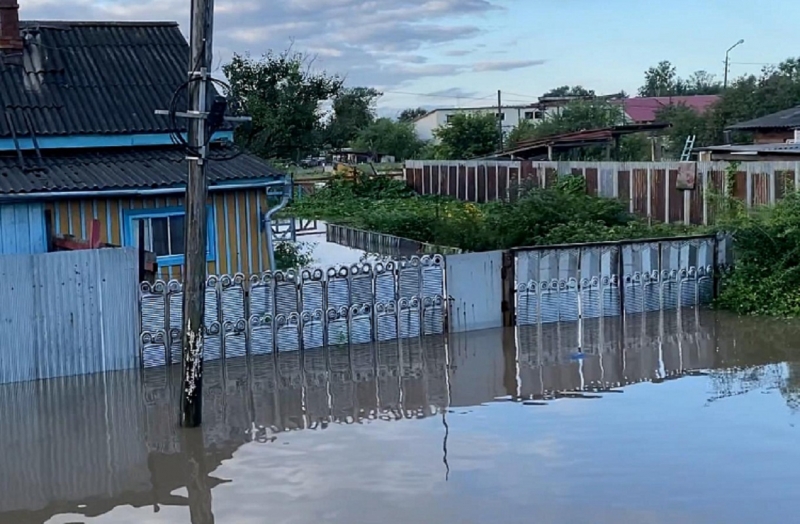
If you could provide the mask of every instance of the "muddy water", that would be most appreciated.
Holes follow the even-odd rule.
[[[800,483],[800,350],[800,325],[777,321],[741,320],[724,314],[691,312],[586,325],[557,325],[513,331],[490,331],[418,342],[292,354],[205,366],[205,425],[198,431],[177,430],[175,374],[165,369],[0,386],[0,523],[376,523],[752,523],[792,523],[800,512],[797,488]]]

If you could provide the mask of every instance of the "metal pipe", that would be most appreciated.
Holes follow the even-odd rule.
[[[268,210],[264,217],[264,226],[266,230],[266,235],[269,264],[269,270],[276,271],[273,233],[271,224],[272,216],[286,207],[291,199],[292,193],[292,188],[290,180],[284,183],[284,189],[281,201],[277,206]]]
[[[0,195],[0,202],[6,202],[22,200],[47,200],[67,198],[90,198],[105,197],[134,196],[152,196],[170,194],[177,194],[185,192],[185,187],[174,187],[172,188],[148,189],[139,189],[79,191],[70,191],[41,193],[37,192],[33,193],[25,193]],[[246,189],[257,189],[275,186],[282,186],[287,183],[282,180],[256,184],[249,183],[224,185],[213,186],[209,187],[209,191]]]

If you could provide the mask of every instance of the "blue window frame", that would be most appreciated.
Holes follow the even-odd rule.
[[[185,212],[183,207],[170,207],[166,208],[127,210],[124,212],[125,244],[129,246],[138,247],[139,222],[145,222],[145,249],[155,252],[158,264],[162,267],[183,265],[185,261],[184,247],[184,226]],[[214,226],[214,211],[212,206],[208,206],[207,216],[208,218],[207,261],[216,261],[216,236]]]

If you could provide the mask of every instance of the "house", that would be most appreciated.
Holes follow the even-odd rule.
[[[667,107],[674,105],[682,105],[692,109],[701,114],[707,110],[720,99],[718,95],[693,95],[691,96],[638,97],[632,98],[626,98],[614,101],[612,102],[621,105],[629,122],[635,124],[647,124],[656,122],[658,112]]]
[[[515,105],[502,106],[501,111],[498,112],[497,106],[485,106],[458,108],[444,108],[434,109],[414,120],[413,124],[417,135],[421,140],[430,140],[434,138],[433,131],[438,128],[447,125],[453,116],[460,113],[473,115],[478,114],[490,114],[499,115],[502,122],[503,131],[507,133],[514,128],[522,121],[538,122],[545,118],[545,112],[535,104]]]
[[[731,125],[727,129],[733,131],[741,131],[753,133],[753,144],[767,144],[784,143],[788,141],[794,141],[798,138],[795,133],[795,130],[800,130],[800,105],[795,107],[750,120]]]
[[[175,90],[185,81],[190,49],[176,22],[124,22],[18,21],[16,0],[0,0],[0,193],[0,254],[47,252],[50,238],[57,235],[87,238],[91,229],[99,227],[99,242],[117,245],[138,246],[139,224],[143,224],[145,248],[156,253],[161,278],[180,278],[184,255],[184,194],[187,168],[184,149],[172,143],[172,130],[168,117],[156,115],[155,110],[167,108]],[[208,162],[208,270],[211,274],[260,272],[268,268],[268,255],[261,217],[268,207],[267,190],[284,183],[284,175],[254,156],[243,154],[230,160]],[[217,132],[214,141],[233,139],[231,130]]]

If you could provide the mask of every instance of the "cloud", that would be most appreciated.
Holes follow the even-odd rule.
[[[457,57],[466,56],[472,53],[472,51],[471,50],[461,49],[457,49],[455,50],[451,50],[444,53],[447,56],[453,57]]]
[[[427,94],[425,95],[431,97],[454,98],[474,98],[479,94],[474,91],[468,91],[463,89],[459,87],[452,87],[447,89],[435,91]]]
[[[546,60],[508,60],[506,61],[492,61],[476,63],[473,67],[473,71],[478,72],[503,71],[509,71],[539,65],[546,63]]]
[[[392,0],[285,0],[281,2],[266,0],[217,0],[215,4],[215,62],[228,60],[232,52],[249,52],[254,56],[259,56],[269,50],[281,51],[292,45],[295,50],[308,52],[317,56],[316,66],[346,76],[351,85],[398,85],[420,78],[462,73],[470,70],[449,64],[435,64],[429,52],[433,46],[470,41],[488,31],[480,21],[490,14],[503,9],[501,0]],[[142,0],[135,2],[124,0],[26,0],[21,3],[21,18],[27,19],[106,20],[178,20],[184,33],[188,36],[189,4],[188,0]],[[454,51],[447,56],[465,56],[467,52]]]

